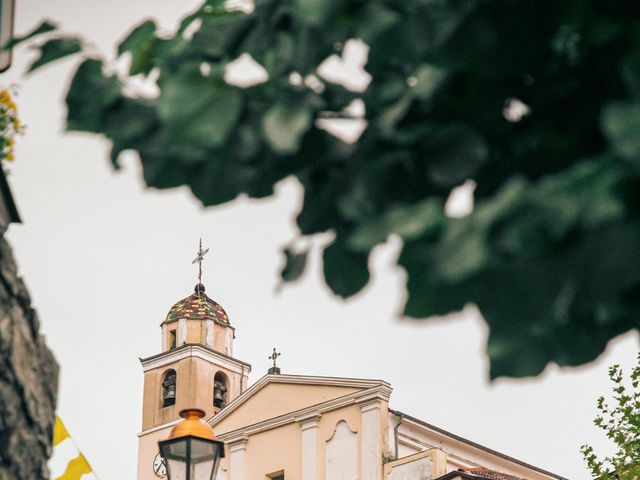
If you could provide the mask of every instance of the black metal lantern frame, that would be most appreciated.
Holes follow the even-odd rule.
[[[224,443],[216,440],[211,440],[190,435],[159,442],[160,453],[166,462],[168,480],[214,480],[221,460],[224,456]]]

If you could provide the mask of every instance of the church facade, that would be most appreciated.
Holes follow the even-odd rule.
[[[267,374],[249,387],[250,365],[232,356],[235,332],[224,309],[206,295],[204,286],[198,282],[193,294],[175,304],[162,324],[162,353],[141,360],[144,373],[142,429],[139,435],[137,480],[157,480],[165,477],[166,471],[158,450],[158,441],[167,438],[172,427],[180,421],[179,411],[191,407],[202,409],[218,438],[225,442],[225,455],[216,480],[429,480],[482,479],[505,480],[567,480],[562,477],[500,453],[393,409],[390,405],[392,386],[383,380],[293,375],[281,374],[275,365]]]

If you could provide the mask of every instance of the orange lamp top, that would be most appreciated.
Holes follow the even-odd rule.
[[[190,436],[215,441],[216,439],[212,428],[206,423],[200,420],[205,416],[205,411],[194,408],[181,410],[180,415],[184,420],[174,426],[170,433],[169,440]]]

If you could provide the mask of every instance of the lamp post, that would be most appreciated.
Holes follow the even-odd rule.
[[[214,480],[220,463],[220,459],[224,457],[224,446],[223,442],[216,440],[212,428],[201,420],[205,414],[203,410],[193,408],[180,411],[180,416],[185,419],[173,427],[168,439],[159,442],[160,453],[166,462],[168,480]]]

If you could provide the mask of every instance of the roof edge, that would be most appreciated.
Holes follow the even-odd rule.
[[[251,365],[248,363],[226,354],[213,349],[205,345],[198,343],[185,343],[177,348],[159,353],[145,358],[139,357],[139,362],[143,365],[148,362],[156,359],[161,358],[189,348],[198,347],[235,362],[248,367],[251,368]]]
[[[351,386],[365,390],[377,386],[381,386],[392,391],[391,385],[387,381],[376,379],[364,379],[344,377],[313,376],[285,374],[266,374],[244,391],[223,409],[210,419],[211,422],[215,417],[215,424],[229,415],[255,394],[270,383],[292,384],[313,385],[338,386]]]
[[[447,431],[441,428],[423,421],[417,418],[400,411],[394,410],[390,408],[388,412],[398,415],[402,415],[404,419],[413,422],[468,445],[479,449],[513,463],[559,480],[570,480],[554,473],[495,450]],[[463,478],[471,478],[476,479],[479,477],[463,476],[464,471],[450,472],[451,473],[458,473]],[[447,477],[446,475],[436,480],[447,480],[455,477]]]

